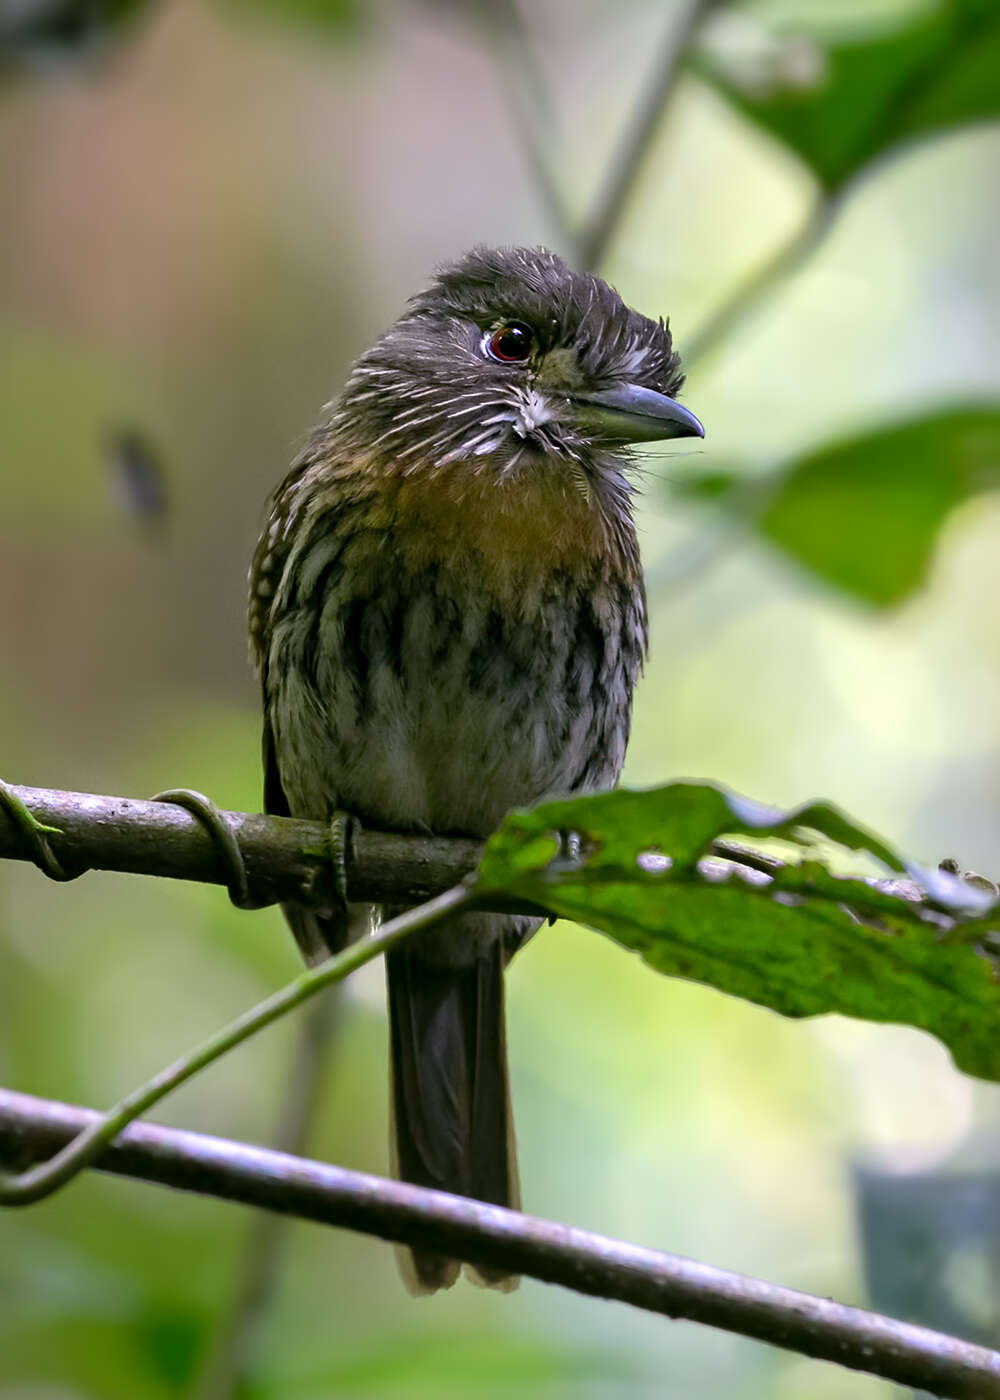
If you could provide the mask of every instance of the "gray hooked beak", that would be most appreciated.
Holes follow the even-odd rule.
[[[609,439],[621,442],[637,442],[689,437],[704,437],[704,427],[692,413],[673,399],[648,388],[626,383],[608,389],[574,395],[575,417],[580,425]]]

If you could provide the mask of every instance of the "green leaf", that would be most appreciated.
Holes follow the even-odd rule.
[[[909,139],[1000,116],[1000,10],[992,0],[950,0],[930,12],[920,11],[896,27],[844,35],[831,40],[793,36],[777,41],[769,62],[724,66],[718,58],[707,59],[707,77],[742,113],[800,154],[826,189],[834,191],[865,164]]]
[[[173,1390],[180,1391],[190,1385],[196,1373],[198,1361],[205,1348],[209,1330],[206,1318],[193,1307],[178,1308],[170,1305],[153,1306],[142,1316],[134,1320],[131,1330],[132,1340],[139,1349],[149,1370]]]
[[[227,0],[230,8],[241,8],[245,11],[312,28],[323,32],[329,37],[337,39],[350,36],[357,32],[363,20],[363,0]]]
[[[531,811],[513,813],[487,845],[477,877],[483,897],[509,896],[601,930],[661,972],[705,983],[795,1018],[831,1012],[922,1028],[945,1042],[961,1070],[1000,1081],[1000,960],[992,952],[1000,915],[993,915],[989,897],[952,877],[934,874],[934,899],[916,903],[912,884],[836,876],[816,858],[815,838],[869,854],[893,871],[903,868],[892,848],[826,803],[815,803],[787,812],[759,806],[707,784],[680,783],[646,791],[624,791],[544,804]],[[739,834],[791,842],[805,860],[772,867],[771,876],[710,860],[714,840]],[[559,838],[566,832],[578,833],[578,843]]]
[[[673,498],[688,501],[697,504],[722,504],[729,508],[733,508],[734,493],[747,486],[747,477],[738,470],[713,469],[706,472],[697,468],[686,474],[679,472],[670,480],[670,493]]]
[[[900,602],[926,581],[937,535],[948,513],[968,496],[1000,484],[1000,407],[962,409],[923,418],[822,448],[793,464],[780,475],[755,523],[763,536],[824,580],[866,602],[883,607]]]

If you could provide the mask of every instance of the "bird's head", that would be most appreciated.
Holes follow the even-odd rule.
[[[609,473],[618,474],[629,444],[703,434],[699,421],[674,398],[684,379],[666,322],[649,319],[626,306],[618,294],[598,277],[571,271],[556,255],[539,248],[476,249],[439,273],[435,281],[357,363],[338,406],[340,425],[358,445],[373,448],[407,472],[462,463],[503,477],[557,461],[572,469],[586,486]]]

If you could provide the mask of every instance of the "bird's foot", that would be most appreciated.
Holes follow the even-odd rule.
[[[329,823],[331,864],[333,868],[334,888],[344,906],[348,905],[348,861],[353,828],[355,819],[351,813],[342,809],[336,809],[332,815]]]
[[[586,855],[583,839],[579,830],[562,829],[554,833],[559,843],[557,851],[552,860],[549,868],[557,873],[571,873],[579,868],[585,863]]]
[[[581,835],[577,830],[561,829],[554,833],[558,840],[558,848],[548,867],[552,873],[568,875],[578,871],[585,862],[587,855]],[[548,920],[550,925],[556,922],[557,916],[550,914]]]

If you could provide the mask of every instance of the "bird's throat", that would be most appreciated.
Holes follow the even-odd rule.
[[[375,511],[382,515],[403,565],[414,571],[441,561],[464,562],[498,598],[514,598],[555,570],[569,575],[592,576],[595,570],[634,581],[639,569],[634,530],[627,508],[610,518],[606,501],[594,491],[585,489],[572,469],[549,465],[505,479],[489,470],[471,471],[467,465],[455,464],[455,468],[388,480]]]

